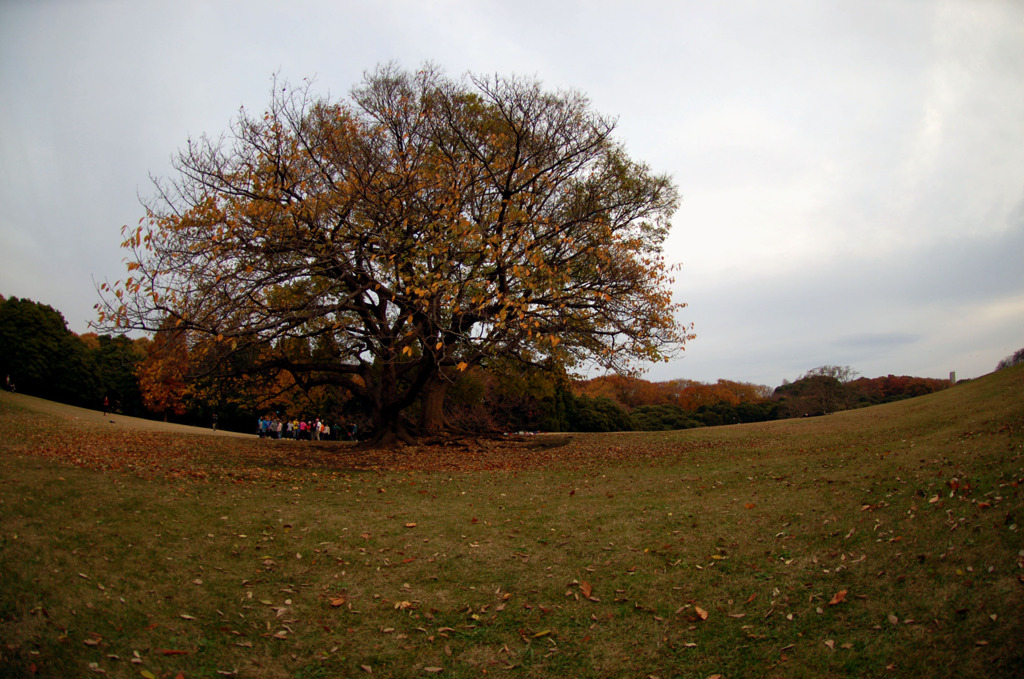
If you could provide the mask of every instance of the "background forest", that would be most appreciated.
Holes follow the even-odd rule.
[[[450,428],[467,432],[668,430],[818,415],[923,395],[949,387],[949,380],[906,376],[858,377],[850,367],[822,366],[776,388],[721,379],[714,383],[685,380],[657,382],[613,374],[579,381],[562,372],[514,370],[495,362],[460,373],[448,387],[444,410]],[[0,372],[8,389],[69,404],[101,409],[106,399],[111,412],[209,426],[216,415],[221,428],[254,433],[256,420],[267,413],[290,418],[320,418],[362,431],[366,420],[365,407],[341,389],[321,386],[306,390],[282,377],[271,380],[204,380],[200,366],[191,364],[187,347],[173,341],[171,334],[137,338],[70,332],[62,314],[50,306],[25,299],[0,297]],[[1000,369],[1023,359],[1021,352],[1000,362]]]

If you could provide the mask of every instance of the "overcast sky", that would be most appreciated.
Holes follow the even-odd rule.
[[[189,137],[224,132],[240,109],[263,110],[274,73],[294,82],[313,77],[317,93],[343,96],[373,67],[390,59],[411,70],[430,59],[455,77],[468,72],[534,76],[551,88],[575,88],[590,96],[595,111],[619,117],[618,135],[633,157],[673,176],[684,198],[667,245],[668,261],[683,264],[676,278],[677,297],[689,304],[680,317],[698,333],[681,359],[652,367],[648,379],[738,380],[776,386],[822,364],[849,365],[862,375],[979,376],[1024,344],[1024,2],[892,0],[786,1],[578,0],[318,1],[0,0],[0,294],[42,301],[62,312],[73,332],[88,332],[99,281],[125,276],[119,229],[143,216],[138,197],[151,193],[150,175],[167,176],[170,158]]]

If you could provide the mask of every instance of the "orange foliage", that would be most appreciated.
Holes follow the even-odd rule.
[[[573,390],[578,394],[593,397],[605,396],[628,410],[641,406],[669,404],[677,405],[684,410],[694,411],[703,406],[711,406],[724,403],[734,406],[744,403],[762,403],[771,395],[771,389],[766,386],[720,379],[715,384],[683,379],[664,382],[652,382],[637,378],[612,374],[576,383]]]
[[[136,372],[144,404],[151,412],[164,414],[165,419],[170,412],[179,415],[185,414],[186,377],[189,365],[189,355],[183,334],[171,330],[157,333],[152,343],[148,345],[145,358],[139,365]]]

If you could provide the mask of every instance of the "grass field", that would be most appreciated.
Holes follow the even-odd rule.
[[[346,444],[276,442],[144,425],[3,393],[0,399],[0,677],[392,677],[419,676],[596,677],[1024,677],[1024,498],[1024,366],[922,398],[819,418],[654,434],[574,435],[567,445],[543,447],[536,438],[503,438],[367,453]]]

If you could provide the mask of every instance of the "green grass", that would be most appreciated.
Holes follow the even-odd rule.
[[[425,448],[368,456],[342,445],[320,447],[105,429],[101,424],[44,416],[5,394],[0,404],[0,676],[204,677],[478,676],[671,677],[1021,676],[1024,672],[1024,544],[1020,529],[1024,475],[1024,370],[1017,368],[915,400],[819,418],[679,432],[577,436],[563,448],[535,449],[511,440],[455,450]],[[454,471],[461,457],[473,471]]]

